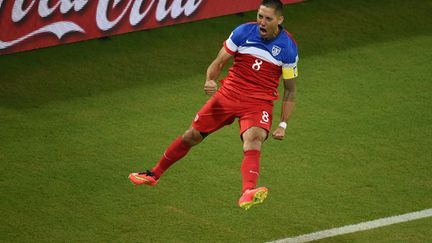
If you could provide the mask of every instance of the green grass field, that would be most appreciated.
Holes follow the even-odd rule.
[[[210,136],[167,172],[156,187],[134,187],[127,179],[128,173],[152,167],[172,140],[185,130],[207,98],[202,90],[206,69],[233,28],[239,24],[254,20],[255,12],[117,36],[107,40],[96,40],[4,56],[0,56],[0,201],[1,211],[0,242],[128,242],[264,242],[425,209],[432,207],[432,0],[352,0],[311,0],[304,3],[286,6],[286,26],[299,44],[300,55],[297,106],[283,142],[268,139],[262,152],[260,185],[269,187],[269,197],[265,203],[245,212],[236,206],[241,187],[240,163],[242,155],[237,123]],[[432,217],[372,230],[324,239],[319,242],[430,242],[432,238]],[[279,101],[275,107],[274,118],[280,115]]]

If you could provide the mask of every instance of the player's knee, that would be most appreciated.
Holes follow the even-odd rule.
[[[266,138],[266,134],[268,134],[264,131],[266,130],[253,128],[248,130],[243,134],[243,149],[244,151],[251,150],[261,150],[261,147]]]
[[[250,140],[244,140],[243,149],[244,151],[253,150],[259,150],[260,152],[263,143],[264,142],[259,139],[257,138],[258,139]]]
[[[183,135],[183,141],[192,146],[199,144],[203,139],[203,137],[200,132],[192,128],[189,128]]]

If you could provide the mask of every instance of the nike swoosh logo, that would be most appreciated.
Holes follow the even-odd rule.
[[[258,42],[254,42],[247,40],[246,43],[249,44],[260,44]]]

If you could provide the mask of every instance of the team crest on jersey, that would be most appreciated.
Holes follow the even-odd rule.
[[[277,56],[281,51],[281,48],[275,45],[272,47],[272,54],[273,56]]]

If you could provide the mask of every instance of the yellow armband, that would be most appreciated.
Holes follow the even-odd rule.
[[[284,67],[282,69],[282,75],[283,79],[290,79],[294,78],[298,76],[297,66],[295,65],[296,66]]]

